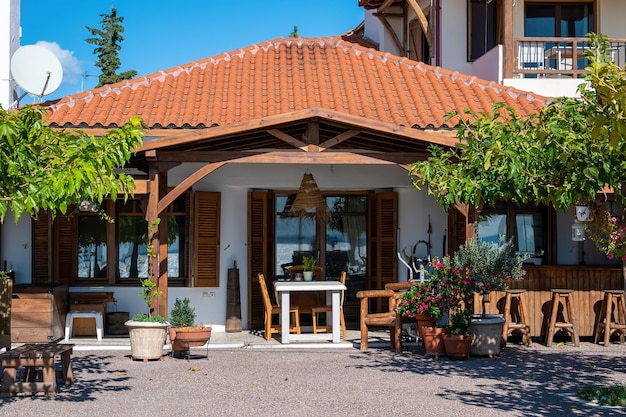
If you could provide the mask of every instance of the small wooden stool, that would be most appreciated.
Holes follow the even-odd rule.
[[[527,309],[526,304],[522,295],[527,291],[524,289],[508,289],[506,291],[504,313],[505,322],[503,326],[502,337],[505,342],[513,331],[519,331],[522,335],[522,340],[527,346],[531,346],[532,342],[531,338],[530,327],[527,314]],[[517,299],[517,316],[515,322],[511,309],[512,299]]]
[[[568,331],[567,332],[571,335],[573,344],[577,347],[580,347],[580,342],[578,333],[576,327],[576,321],[574,313],[573,290],[571,289],[552,289],[552,303],[551,314],[546,341],[546,346],[550,347],[552,344],[556,328]],[[562,297],[564,302],[563,313],[564,320],[561,322],[557,322],[558,308]]]
[[[624,294],[623,290],[604,290],[604,296],[601,309],[596,324],[596,333],[594,342],[597,344],[600,338],[600,334],[604,333],[604,346],[608,346],[610,342],[611,333],[618,332],[620,335],[620,343],[624,343],[624,337],[626,333],[626,324]],[[617,311],[615,320],[613,320],[613,303],[614,301]]]

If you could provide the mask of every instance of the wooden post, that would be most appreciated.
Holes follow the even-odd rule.
[[[164,317],[168,317],[168,239],[168,218],[167,209],[163,209],[159,214],[160,221],[158,230],[159,242],[159,272],[157,284],[157,289],[163,293],[156,301],[156,306],[157,314]],[[167,194],[167,171],[159,171],[159,200]]]
[[[513,40],[513,0],[504,0],[502,3],[502,12],[503,20],[502,24],[503,28],[503,45],[504,55],[503,59],[504,63],[503,78],[512,78],[515,61],[516,50]],[[522,5],[517,7],[524,7]]]
[[[149,170],[149,196],[146,214],[146,220],[148,224],[148,241],[149,245],[148,268],[148,278],[158,286],[159,246],[159,228],[155,226],[158,218],[159,184],[159,173],[157,169],[151,167]],[[150,313],[158,314],[156,305],[150,305]]]

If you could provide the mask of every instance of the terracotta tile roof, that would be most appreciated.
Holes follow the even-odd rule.
[[[114,127],[124,124],[133,115],[139,115],[150,128],[192,128],[229,125],[310,108],[321,108],[392,125],[399,125],[421,129],[455,127],[455,120],[446,122],[445,114],[452,110],[462,111],[467,108],[480,112],[489,109],[493,102],[502,101],[522,114],[536,112],[548,102],[544,97],[396,56],[333,37],[329,38],[280,38],[140,77],[73,95],[43,105],[48,108],[50,124],[54,126],[77,127]]]

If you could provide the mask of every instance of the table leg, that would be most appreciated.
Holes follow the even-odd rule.
[[[73,374],[71,362],[71,356],[70,351],[66,351],[61,354],[62,372],[62,377],[65,385],[69,385],[73,384]]]
[[[48,396],[56,396],[57,392],[56,377],[54,366],[54,358],[52,358],[51,361],[46,361],[47,363],[43,367],[43,387],[44,393]]]
[[[339,343],[340,341],[340,291],[332,291],[332,343]]]
[[[282,291],[281,296],[281,343],[285,344],[289,344],[290,314],[290,291]]]

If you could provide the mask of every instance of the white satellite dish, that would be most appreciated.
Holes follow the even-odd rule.
[[[20,99],[27,93],[42,97],[56,91],[62,82],[63,74],[61,63],[54,53],[43,47],[35,45],[27,45],[19,48],[13,55],[11,61],[11,74],[16,82],[26,93],[20,97]]]

